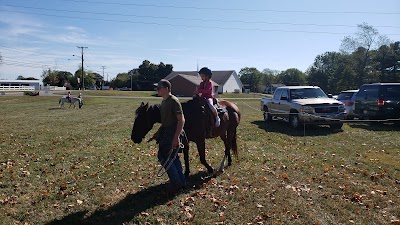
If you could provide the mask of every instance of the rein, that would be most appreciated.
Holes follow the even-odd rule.
[[[171,148],[169,152],[168,156],[164,163],[162,163],[162,167],[158,170],[157,175],[157,177],[162,177],[167,171],[169,169],[176,158],[178,154],[179,150],[183,149],[185,146],[180,140],[179,147],[175,149]],[[187,137],[185,132],[183,132],[184,136],[187,142]],[[161,174],[161,172],[163,169],[164,167],[165,169]],[[173,155],[173,157],[171,160],[171,156]]]

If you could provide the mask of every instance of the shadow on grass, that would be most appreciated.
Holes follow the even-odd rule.
[[[290,128],[288,123],[282,120],[272,120],[274,121],[268,123],[262,120],[263,121],[254,121],[251,123],[257,125],[260,129],[264,129],[267,132],[279,133],[288,135],[293,136],[324,136],[337,133],[344,132],[340,129],[338,130],[334,130],[330,128],[330,127],[326,125],[322,126],[312,125],[307,125],[304,130],[304,127],[300,128],[302,129],[297,130]]]
[[[364,130],[375,131],[400,131],[400,124],[385,122],[357,122],[357,120],[355,120],[354,123],[349,123],[349,126],[353,128],[366,129]]]
[[[199,173],[189,176],[188,181],[188,188],[173,195],[169,195],[165,194],[167,184],[162,184],[146,188],[134,194],[129,194],[119,202],[112,206],[106,209],[99,209],[89,216],[85,217],[88,212],[87,210],[76,212],[68,215],[59,220],[54,220],[46,224],[49,225],[71,225],[69,224],[79,225],[83,224],[110,225],[124,224],[126,222],[132,221],[136,216],[145,211],[156,206],[165,204],[180,194],[201,188],[203,183],[208,182],[211,178],[204,172],[199,172]]]

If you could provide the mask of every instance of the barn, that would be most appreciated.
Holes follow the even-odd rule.
[[[216,93],[234,93],[232,92],[241,93],[242,91],[243,85],[238,76],[235,70],[227,70],[225,71],[213,71],[212,81],[217,84],[213,86],[216,88]],[[172,71],[169,75],[163,78],[170,81],[172,85],[173,89],[177,88],[181,89],[182,92],[187,93],[192,93],[195,89],[193,86],[194,82],[198,83],[196,87],[200,84],[201,80],[199,76],[197,71]],[[180,82],[174,85],[173,79],[179,75]]]

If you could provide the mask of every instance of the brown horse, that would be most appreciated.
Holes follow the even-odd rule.
[[[187,136],[187,140],[196,143],[201,163],[207,168],[208,172],[216,175],[213,168],[208,164],[205,158],[205,139],[219,137],[224,141],[225,149],[225,153],[218,172],[222,172],[224,167],[226,158],[228,158],[228,166],[232,165],[232,160],[230,151],[232,148],[234,156],[238,157],[237,142],[237,127],[239,124],[241,115],[237,106],[233,103],[222,100],[218,103],[226,109],[224,112],[218,113],[221,120],[220,126],[216,128],[212,127],[212,131],[208,133],[208,115],[212,116],[212,112],[207,105],[204,98],[194,97],[192,100],[182,103],[182,106],[185,119],[184,129]],[[136,115],[133,126],[131,136],[131,140],[136,143],[140,143],[148,132],[152,129],[153,125],[161,122],[160,109],[160,105],[150,105],[142,103],[136,111]],[[189,155],[188,153],[189,147],[187,143],[183,149],[185,165],[185,173],[186,177],[190,174],[189,163]]]

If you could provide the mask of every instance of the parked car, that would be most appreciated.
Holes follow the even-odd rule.
[[[353,119],[357,116],[356,115],[353,110],[354,100],[355,102],[355,97],[358,92],[358,90],[345,90],[347,91],[342,91],[336,98],[336,99],[344,104],[345,108],[346,115],[346,119]]]
[[[323,91],[323,90],[316,86],[286,86],[277,88],[272,98],[267,98],[265,97],[261,99],[261,109],[264,115],[264,120],[267,122],[273,121],[273,117],[288,120],[291,127],[295,129],[300,129],[304,124],[329,125],[333,130],[342,129],[343,123],[341,120],[345,118],[344,106],[341,102],[327,96]]]
[[[357,94],[355,99],[354,112],[359,115],[360,119],[384,120],[391,119],[400,119],[400,83],[376,83],[372,84],[366,84],[361,86]]]

